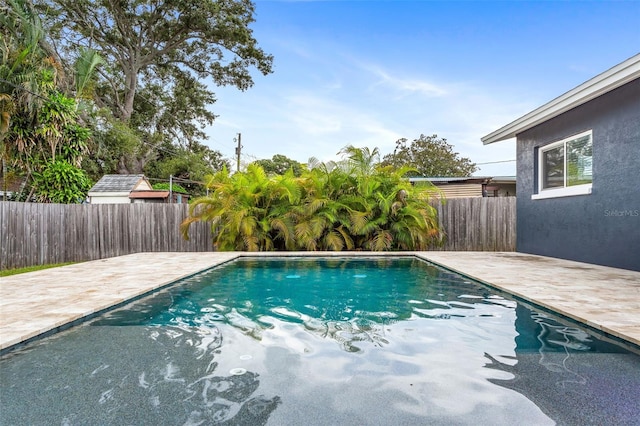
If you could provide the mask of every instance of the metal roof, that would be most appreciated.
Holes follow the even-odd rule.
[[[495,176],[491,179],[491,183],[501,182],[502,183],[508,183],[510,182],[515,183],[517,179],[516,176]]]
[[[412,177],[408,178],[410,182],[424,182],[426,181],[434,183],[462,182],[469,181],[477,181],[493,179],[490,177],[485,177],[469,176],[467,177]]]
[[[89,192],[131,192],[141,180],[145,179],[143,174],[128,175],[112,174],[105,175],[91,188]]]
[[[481,138],[485,145],[513,138],[520,133],[557,116],[636,79],[640,78],[640,53],[639,53],[560,96],[512,122]]]

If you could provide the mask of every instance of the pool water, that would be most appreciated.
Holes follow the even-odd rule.
[[[0,424],[226,424],[250,425],[425,424],[640,424],[640,357],[615,344],[600,340],[587,330],[545,312],[533,310],[507,295],[415,258],[305,258],[241,259],[193,276],[159,292],[101,316],[92,321],[5,355],[0,361]]]

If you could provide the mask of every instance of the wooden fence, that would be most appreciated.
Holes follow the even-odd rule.
[[[457,198],[448,200],[443,204],[433,204],[437,208],[440,227],[446,234],[444,246],[431,248],[435,250],[462,251],[516,251],[516,197],[477,197],[475,198]]]
[[[167,252],[212,251],[211,233],[207,223],[194,223],[190,229],[190,240],[184,240],[179,231],[179,225],[188,216],[188,204],[112,204],[78,205],[0,202],[1,229],[0,268],[5,269],[43,264],[92,260],[140,252]]]
[[[76,205],[0,202],[0,270],[41,264],[86,261],[140,252],[181,252],[213,250],[211,233],[208,223],[193,223],[190,229],[190,240],[184,240],[179,231],[179,225],[188,216],[188,206],[184,204],[118,204]],[[437,206],[442,229],[447,233],[446,243],[441,247],[434,247],[433,250],[458,250],[515,251],[515,197],[483,198],[453,199]]]

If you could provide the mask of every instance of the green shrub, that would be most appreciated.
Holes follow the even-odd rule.
[[[170,184],[166,182],[161,182],[152,185],[153,189],[158,190],[170,190]],[[171,191],[179,193],[188,194],[188,192],[185,188],[178,184],[172,184],[171,187]]]
[[[91,182],[84,171],[64,160],[56,160],[47,163],[41,171],[34,174],[34,181],[36,189],[36,198],[38,202],[61,203],[69,204],[76,203],[82,203],[86,198],[88,192],[91,186]]]

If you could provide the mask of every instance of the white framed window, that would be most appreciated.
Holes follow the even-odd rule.
[[[532,199],[539,199],[590,194],[592,187],[592,131],[590,130],[542,147],[538,151],[538,192],[532,195]]]

